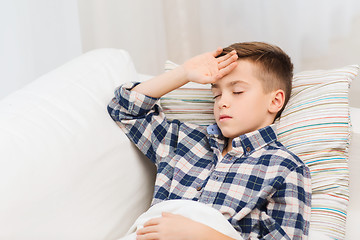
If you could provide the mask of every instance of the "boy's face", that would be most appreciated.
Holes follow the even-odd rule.
[[[246,133],[251,132],[264,127],[272,123],[274,116],[269,112],[269,108],[272,101],[273,92],[265,93],[261,82],[256,76],[257,66],[247,60],[238,60],[238,65],[234,70],[224,77],[216,82],[212,86],[212,90],[215,102],[214,105],[214,114],[217,124],[221,130],[222,134],[227,138],[232,139]]]

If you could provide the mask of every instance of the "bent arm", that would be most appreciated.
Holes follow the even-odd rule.
[[[111,116],[124,131],[126,135],[130,138],[147,157],[156,163],[158,159],[173,153],[172,149],[176,148],[178,131],[181,123],[175,120],[171,122],[167,121],[165,116],[158,104],[158,99],[165,94],[185,84],[190,81],[204,84],[213,82],[227,74],[237,66],[236,62],[237,56],[235,52],[228,53],[227,55],[216,58],[222,51],[220,47],[217,51],[206,53],[193,57],[180,66],[173,70],[165,73],[139,84],[129,83],[123,85],[115,90],[115,96],[108,106],[108,111]]]
[[[179,121],[167,121],[164,114],[158,104],[158,99],[147,96],[132,90],[137,83],[125,83],[115,90],[115,96],[108,105],[108,112],[112,118],[124,132],[129,139],[152,161],[157,164],[159,159],[173,153],[173,151],[177,144],[178,133],[180,126]]]

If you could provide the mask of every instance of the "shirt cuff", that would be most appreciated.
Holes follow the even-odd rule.
[[[153,108],[156,103],[158,102],[159,98],[155,98],[139,93],[135,91],[130,91],[137,85],[141,83],[139,82],[128,82],[118,87],[115,91],[115,97],[122,108],[124,108],[130,114],[136,116],[146,113]]]

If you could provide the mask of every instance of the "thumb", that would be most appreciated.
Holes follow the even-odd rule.
[[[162,212],[162,217],[170,217],[176,215],[169,212]]]

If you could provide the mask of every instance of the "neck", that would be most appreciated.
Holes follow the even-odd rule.
[[[230,138],[229,139],[228,138],[225,146],[222,152],[222,156],[225,156],[230,150],[231,152],[232,146],[232,140],[234,139]]]

